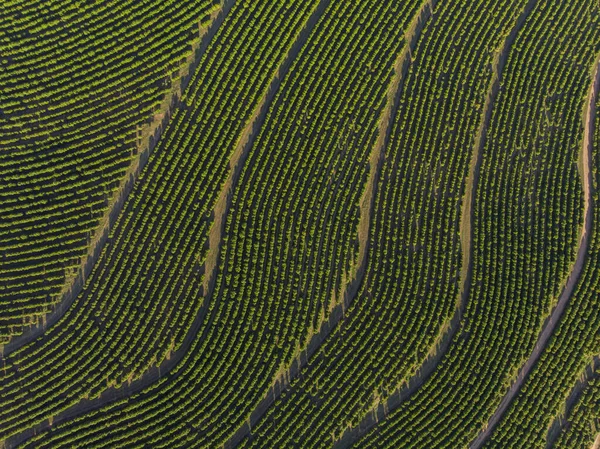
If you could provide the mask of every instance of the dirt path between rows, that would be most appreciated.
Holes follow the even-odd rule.
[[[299,53],[329,3],[329,0],[321,0],[308,19],[304,27],[298,34],[286,56],[274,74],[264,95],[256,107],[239,137],[229,162],[230,172],[220,191],[213,210],[215,218],[208,235],[209,248],[204,267],[205,276],[204,285],[205,299],[201,309],[187,333],[180,348],[159,366],[151,369],[141,377],[127,385],[122,385],[119,389],[111,388],[102,393],[100,397],[93,400],[83,400],[56,416],[22,433],[7,439],[4,443],[7,449],[17,446],[36,434],[88,412],[98,409],[107,404],[132,395],[156,382],[175,367],[184,357],[196,336],[206,314],[213,292],[217,275],[219,255],[225,229],[226,217],[232,202],[232,197],[245,161],[265,119],[270,106],[278,90],[281,81],[286,75],[291,65]],[[213,22],[211,34],[212,38],[235,3],[235,0],[226,0],[223,4],[222,9]]]
[[[492,113],[494,102],[499,90],[501,77],[510,49],[518,32],[535,4],[535,0],[530,0],[512,30],[496,53],[492,65],[492,76],[486,97],[480,125],[475,140],[471,156],[468,175],[465,181],[465,191],[462,202],[460,229],[462,257],[461,273],[460,277],[461,287],[458,297],[455,311],[451,319],[441,327],[438,338],[424,361],[402,386],[394,392],[384,401],[367,413],[357,427],[347,429],[344,433],[334,444],[335,449],[347,448],[386,418],[389,413],[414,394],[432,374],[447,351],[453,338],[460,326],[460,322],[465,310],[469,296],[473,265],[472,260],[472,233],[473,211],[475,198],[474,194],[477,188],[483,149]]]
[[[411,62],[411,55],[425,22],[429,18],[435,0],[428,0],[422,6],[411,22],[405,36],[407,44],[395,60],[392,79],[388,87],[386,104],[379,118],[378,136],[369,156],[369,177],[360,201],[360,214],[358,228],[358,238],[359,242],[358,261],[352,278],[344,290],[341,301],[333,307],[327,319],[321,323],[316,333],[309,337],[309,342],[287,369],[277,376],[265,397],[251,413],[249,419],[232,436],[223,446],[228,449],[237,446],[243,438],[251,434],[251,430],[288,385],[292,379],[298,376],[300,371],[342,318],[345,311],[357,294],[365,273],[368,259],[369,233],[379,175],[384,158],[385,150],[389,142],[392,126],[399,102],[403,79],[406,75]]]
[[[109,237],[110,230],[116,222],[127,199],[163,132],[167,127],[173,112],[178,107],[181,95],[185,90],[201,58],[218,27],[219,18],[226,7],[223,3],[211,13],[208,26],[200,27],[198,43],[192,44],[193,52],[180,69],[180,84],[169,91],[161,103],[159,111],[154,114],[149,124],[143,126],[140,131],[141,135],[138,139],[137,155],[128,168],[109,202],[107,210],[94,231],[86,255],[82,256],[79,268],[72,274],[67,274],[63,288],[57,297],[62,298],[57,302],[52,311],[40,317],[41,323],[29,327],[20,335],[11,339],[5,346],[0,345],[0,362],[3,357],[33,341],[44,333],[48,328],[52,326],[66,313],[85,286],[85,282],[91,273]]]
[[[281,81],[286,75],[292,63],[298,55],[325,9],[329,5],[329,0],[321,0],[309,17],[304,27],[297,36],[285,57],[271,81],[266,93],[256,107],[248,123],[239,138],[229,164],[230,174],[223,186],[214,208],[215,220],[209,234],[209,252],[206,257],[205,270],[208,274],[205,278],[204,291],[212,292],[216,278],[221,243],[225,228],[225,219],[231,203],[234,188],[241,173],[243,165],[265,119],[269,108],[279,88]]]
[[[598,434],[592,446],[591,445],[591,449],[600,449],[600,434]]]
[[[592,82],[585,106],[585,117],[583,147],[581,153],[581,165],[584,200],[584,219],[579,242],[579,246],[575,262],[556,306],[545,323],[541,334],[532,353],[521,369],[518,375],[493,415],[488,421],[487,425],[470,445],[470,449],[479,449],[490,435],[512,401],[519,391],[525,380],[546,347],[569,301],[584,266],[589,245],[589,238],[592,232],[593,203],[592,198],[592,152],[595,118],[595,104],[600,82],[600,64],[596,63]]]

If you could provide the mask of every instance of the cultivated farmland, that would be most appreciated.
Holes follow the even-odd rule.
[[[600,6],[596,1],[476,0],[469,2],[437,0],[333,0],[37,1],[7,0],[0,5],[0,447],[7,448],[327,448],[600,448],[600,216],[598,209],[600,126]]]

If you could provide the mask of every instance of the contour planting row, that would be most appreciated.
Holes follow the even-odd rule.
[[[36,446],[82,444],[86,446],[151,445],[155,447],[218,447],[233,435],[268,390],[279,369],[289,365],[297,347],[304,345],[309,333],[338,298],[352,270],[357,251],[359,201],[369,173],[368,158],[377,136],[379,114],[383,108],[396,56],[403,46],[403,31],[419,4],[400,2],[379,4],[344,1],[328,5],[283,82],[246,162],[227,217],[216,286],[205,327],[178,368],[144,392],[61,427],[49,435],[39,435],[28,443]]]
[[[568,424],[552,446],[557,449],[597,449],[598,446],[593,447],[594,443],[600,440],[600,380],[596,375],[594,379],[591,379],[575,405],[568,419]]]
[[[334,307],[330,309],[327,319],[321,320],[316,331],[312,331],[305,344],[297,350],[293,362],[279,371],[273,380],[269,391],[250,413],[249,417],[225,444],[225,447],[234,447],[245,437],[249,435],[251,430],[278,397],[282,387],[286,388],[308,361],[312,354],[322,343],[343,316],[345,310],[354,299],[363,280],[368,258],[370,242],[369,233],[377,186],[376,186],[396,111],[402,84],[410,65],[411,53],[414,49],[424,22],[431,16],[431,5],[427,2],[421,4],[408,25],[404,37],[405,42],[401,50],[396,56],[393,66],[393,73],[387,87],[385,106],[379,111],[377,137],[371,148],[368,161],[369,165],[368,179],[360,199],[360,217],[358,223],[358,252],[351,279],[344,288]]]
[[[596,187],[592,209],[593,214],[591,243],[588,249],[587,260],[577,286],[552,339],[501,422],[486,447],[502,448],[519,447],[546,447],[548,432],[553,420],[562,413],[566,400],[571,390],[594,355],[598,355],[600,340],[600,305],[597,298],[600,288],[600,267],[598,263],[600,255],[600,216],[597,209],[598,197]],[[580,41],[579,53],[569,52],[564,56],[572,59],[565,65],[573,70],[562,92],[558,93],[564,100],[558,107],[557,111],[573,111],[574,119],[579,119],[587,99],[583,96],[590,87],[589,69],[590,62],[596,59],[595,49],[589,42],[600,43],[600,30],[597,19],[598,5],[582,5],[580,24],[572,38]],[[593,147],[592,171],[595,175],[594,184],[598,186],[598,145],[600,141],[600,131],[596,125]]]
[[[356,427],[370,410],[418,370],[453,313],[457,302],[461,264],[460,201],[463,196],[469,163],[482,115],[482,107],[492,75],[489,69],[492,56],[490,49],[497,47],[509,30],[515,4],[503,1],[463,5],[442,1],[437,4],[419,39],[412,64],[401,93],[399,107],[378,185],[378,192],[371,229],[372,242],[366,276],[358,296],[348,310],[342,323],[312,358],[309,365],[252,432],[252,438],[245,443],[249,447],[279,447],[294,443],[299,447],[324,447],[336,443],[347,427]],[[452,52],[440,51],[451,43]],[[505,23],[505,29],[497,28],[496,23]]]
[[[468,445],[491,417],[519,369],[532,351],[544,319],[562,288],[575,256],[582,219],[582,188],[576,162],[582,135],[582,100],[587,92],[587,76],[581,77],[581,68],[572,64],[572,55],[581,55],[589,44],[577,34],[586,24],[582,9],[590,5],[540,2],[533,8],[510,50],[484,148],[475,205],[473,275],[469,299],[460,331],[442,363],[418,392],[395,409],[389,417],[358,443],[357,447],[417,447],[454,448]],[[583,70],[586,76],[591,63],[587,61]]]
[[[213,8],[214,0],[167,2],[152,0],[83,4],[67,0],[37,2],[16,2],[0,7],[0,50],[2,54],[0,80],[4,97],[0,110],[0,180],[0,343],[4,343],[22,332],[24,325],[37,324],[40,316],[50,310],[85,255],[116,188],[142,144],[140,130],[158,110],[167,91],[178,88],[180,72],[188,66],[192,45],[198,42],[202,23]]]
[[[111,235],[110,240],[83,292],[61,320],[36,341],[10,354],[5,360],[0,376],[0,434],[6,438],[50,417],[88,397],[94,397],[111,385],[124,388],[122,384],[139,376],[150,366],[159,363],[180,346],[203,302],[203,267],[209,230],[217,195],[229,172],[229,159],[254,108],[262,98],[277,68],[317,2],[287,3],[234,6],[203,57],[188,90],[135,189]]]

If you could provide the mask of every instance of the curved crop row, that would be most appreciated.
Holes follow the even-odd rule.
[[[600,255],[600,216],[597,209],[598,199],[597,188],[592,188],[595,192],[590,211],[593,215],[591,226],[591,242],[587,251],[587,259],[573,295],[551,340],[499,425],[494,431],[486,447],[504,448],[515,447],[544,447],[548,441],[549,425],[554,417],[561,413],[570,389],[575,384],[594,353],[598,353],[598,345],[600,341],[600,305],[597,300],[600,289],[600,269],[598,262]],[[597,23],[598,5],[594,8],[590,5],[582,16],[583,26],[580,27],[583,42],[600,42],[600,27],[591,25]],[[573,97],[573,107],[581,106],[580,94],[585,86],[590,85],[584,69],[571,83],[573,90],[564,92],[564,95]],[[600,132],[597,126],[590,125],[595,135],[593,145],[593,158],[591,173],[596,173],[593,184],[598,185],[598,145],[600,141]],[[596,56],[593,47],[587,46],[582,52],[573,57],[572,64],[579,67],[580,61],[593,60]],[[594,74],[595,91],[600,87],[597,68]],[[596,95],[590,105],[594,112]],[[585,139],[583,151],[588,152]],[[586,103],[585,110],[591,111]]]
[[[357,256],[359,202],[369,174],[368,157],[377,137],[379,112],[383,109],[394,60],[403,43],[403,30],[416,9],[416,2],[379,3],[343,1],[328,5],[281,86],[242,171],[227,218],[215,290],[204,328],[179,367],[147,390],[66,425],[50,435],[39,435],[28,443],[39,447],[78,444],[87,446],[150,445],[154,447],[206,446],[217,447],[230,438],[268,389],[279,368],[288,364],[331,305],[337,301],[350,275]]]
[[[112,205],[114,194],[147,142],[150,121],[160,122],[168,101],[179,88],[180,76],[190,64],[190,55],[199,41],[203,25],[213,9],[214,0],[191,1],[134,1],[76,2],[71,0],[13,1],[0,4],[0,88],[3,92],[0,107],[0,288],[0,345],[23,333],[25,327],[38,324],[67,291],[89,249],[93,244]]]
[[[598,449],[600,441],[600,388],[598,376],[588,382],[587,386],[575,405],[568,419],[568,424],[552,446],[557,449]]]
[[[519,369],[532,351],[543,323],[570,270],[569,264],[574,258],[582,216],[582,190],[576,162],[582,134],[581,101],[590,85],[587,76],[589,61],[572,62],[573,55],[582,55],[588,43],[579,30],[585,28],[586,17],[583,11],[592,6],[584,3],[560,3],[548,1],[537,3],[518,34],[509,54],[484,149],[475,203],[473,276],[470,297],[459,334],[444,360],[420,391],[393,411],[385,421],[358,443],[358,447],[462,447],[470,443],[492,415]]]
[[[458,297],[461,262],[460,207],[471,151],[474,145],[491,76],[489,65],[492,55],[488,48],[496,48],[509,27],[514,4],[501,1],[491,4],[474,4],[467,6],[439,1],[419,40],[413,62],[400,97],[400,104],[380,178],[372,226],[372,244],[366,276],[357,299],[352,304],[339,328],[316,353],[308,366],[253,431],[247,447],[276,447],[289,441],[302,442],[301,447],[324,447],[338,440],[348,427],[356,427],[367,413],[415,372],[419,368],[452,314]],[[453,42],[453,54],[440,50],[448,42]],[[493,19],[505,24],[507,29],[496,29]]]
[[[218,193],[228,174],[230,157],[254,108],[261,100],[279,64],[317,2],[235,5],[208,48],[170,124],[128,201],[107,245],[84,290],[65,316],[42,337],[6,357],[0,376],[0,434],[5,438],[30,428],[45,419],[49,419],[86,398],[93,398],[110,387],[121,388],[178,349],[192,323],[203,308],[203,263],[206,256],[206,244]]]
[[[401,51],[396,57],[393,67],[393,75],[388,85],[385,106],[379,114],[377,138],[371,149],[369,157],[369,168],[368,181],[360,199],[360,216],[358,224],[358,252],[355,270],[351,281],[347,283],[341,297],[326,319],[321,321],[317,331],[313,333],[291,364],[277,375],[264,399],[257,404],[246,421],[226,443],[226,448],[238,445],[244,437],[248,436],[255,425],[278,398],[281,391],[289,385],[304,368],[313,354],[326,339],[343,317],[348,307],[355,298],[363,281],[368,262],[369,248],[371,241],[369,233],[380,172],[385,156],[385,149],[389,142],[391,129],[396,113],[403,82],[407,74],[413,52],[424,24],[432,14],[432,2],[424,1],[409,23],[404,37],[405,43]]]

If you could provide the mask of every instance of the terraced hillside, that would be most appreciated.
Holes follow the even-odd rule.
[[[9,0],[0,6],[0,441],[1,447],[278,448],[457,448],[592,447],[600,444],[598,380],[600,326],[598,177],[600,60],[600,5],[593,1],[501,0],[463,2],[442,0],[290,0],[243,2],[236,0],[135,1]]]

